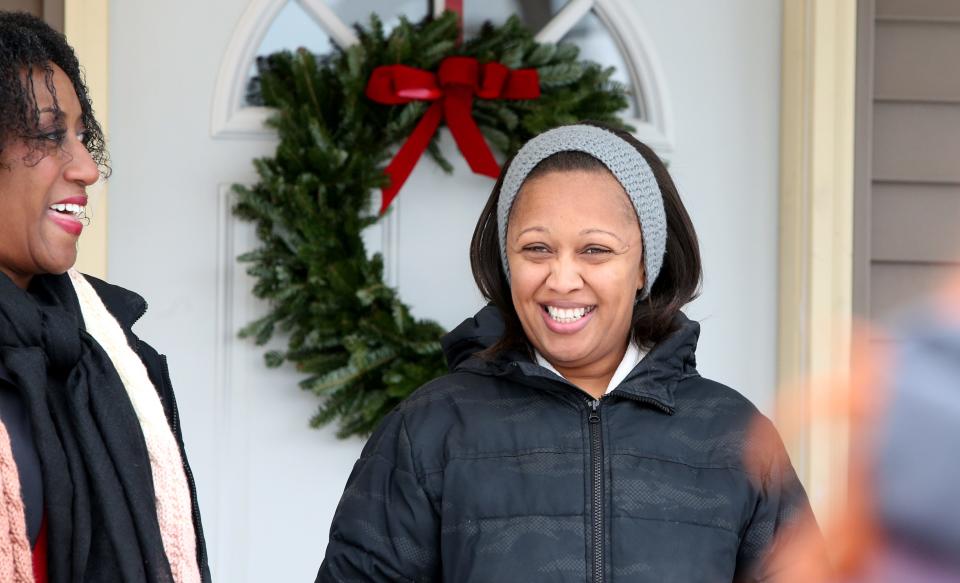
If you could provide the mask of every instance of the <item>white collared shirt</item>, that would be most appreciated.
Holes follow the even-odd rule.
[[[604,393],[607,394],[614,390],[640,362],[646,354],[632,339],[629,343],[623,358],[614,373]],[[535,350],[535,355],[538,365],[554,373],[563,378],[566,378],[549,363],[539,352]]]

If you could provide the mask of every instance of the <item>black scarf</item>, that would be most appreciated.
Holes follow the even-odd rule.
[[[32,421],[34,437],[42,468],[48,535],[48,576],[51,583],[85,582],[168,583],[173,580],[163,546],[156,510],[150,463],[140,425],[125,388],[105,351],[84,331],[78,299],[67,274],[34,276],[28,294],[0,272],[0,359],[20,391]]]

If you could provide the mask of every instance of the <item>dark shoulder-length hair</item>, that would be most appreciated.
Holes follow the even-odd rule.
[[[584,122],[612,132],[637,149],[651,167],[663,198],[667,227],[666,251],[661,269],[648,297],[635,303],[632,318],[632,337],[642,348],[649,349],[674,331],[675,318],[682,308],[699,294],[702,278],[702,271],[698,240],[693,225],[664,162],[647,146],[627,132],[596,122]],[[504,176],[513,158],[505,164],[475,228],[470,248],[470,256],[473,275],[481,294],[500,310],[506,329],[500,341],[481,353],[482,357],[493,358],[505,351],[517,350],[532,356],[532,351],[512,301],[509,282],[502,267],[497,222],[497,208]],[[552,172],[575,171],[609,171],[600,161],[588,154],[577,151],[564,151],[545,158],[531,171],[526,180]]]

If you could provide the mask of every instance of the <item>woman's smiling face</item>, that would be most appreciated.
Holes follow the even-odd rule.
[[[35,71],[32,78],[39,118],[34,135],[27,138],[12,136],[4,145],[0,167],[0,270],[21,287],[26,287],[33,275],[45,273],[63,273],[75,263],[77,241],[84,225],[80,221],[87,199],[84,189],[99,179],[99,169],[84,145],[81,105],[71,81],[58,66],[50,64],[53,71],[51,79],[55,95],[49,90],[43,70]]]
[[[613,372],[622,358],[628,341],[635,298],[644,281],[642,239],[638,218],[622,186],[609,171],[555,171],[530,179],[522,186],[510,215],[507,234],[507,250],[512,300],[527,338],[549,362],[564,374]]]

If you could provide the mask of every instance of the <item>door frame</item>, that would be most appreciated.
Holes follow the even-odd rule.
[[[109,69],[108,65],[109,29],[109,0],[44,0],[44,11],[48,4],[59,3],[61,7],[64,33],[78,58],[96,115],[109,145]],[[90,196],[88,210],[91,220],[79,242],[76,268],[80,271],[103,279],[107,278],[108,195],[106,182],[102,179],[86,190]]]
[[[780,249],[778,379],[778,394],[793,405],[788,415],[809,421],[815,403],[823,403],[836,381],[843,382],[849,375],[853,320],[854,224],[855,101],[857,44],[857,0],[784,0],[783,23],[781,116]],[[849,435],[846,422],[839,415],[834,419],[819,418],[785,434],[787,446],[817,514],[829,515],[842,500],[836,495],[845,491]]]

